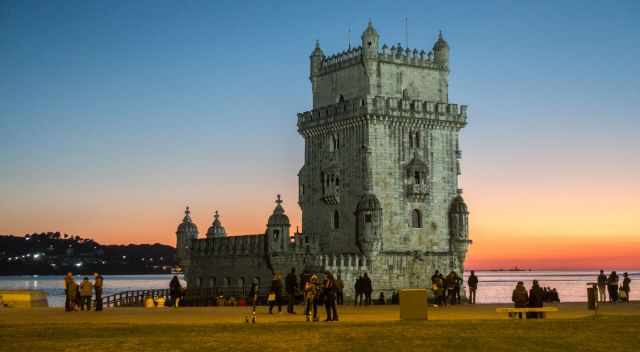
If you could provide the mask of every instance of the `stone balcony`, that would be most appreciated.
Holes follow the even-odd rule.
[[[406,194],[409,199],[413,201],[423,201],[427,196],[429,192],[428,191],[428,186],[425,184],[409,184],[405,186],[406,188]]]

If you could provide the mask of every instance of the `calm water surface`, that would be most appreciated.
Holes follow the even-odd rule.
[[[477,296],[477,303],[511,303],[511,297],[512,291],[517,281],[523,281],[529,289],[534,279],[538,279],[541,285],[558,289],[561,302],[586,302],[587,283],[596,281],[598,271],[524,271],[520,272],[500,271],[475,271],[480,281]],[[49,296],[49,305],[59,307],[64,305],[63,276],[42,276],[38,277],[24,276],[0,276],[0,289],[37,289],[46,291]],[[106,275],[104,285],[104,296],[123,291],[159,288],[167,288],[173,275]],[[631,281],[631,300],[640,300],[640,270],[626,270],[630,275]],[[75,276],[77,283],[81,280],[83,276]],[[624,271],[618,271],[621,278]],[[179,276],[184,286],[183,277]],[[468,274],[465,272],[465,282]]]

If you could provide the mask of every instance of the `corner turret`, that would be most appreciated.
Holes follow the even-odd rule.
[[[369,20],[368,25],[361,37],[362,42],[363,54],[365,58],[374,58],[378,56],[379,42],[379,36],[377,32],[373,26],[371,20]]]
[[[311,53],[310,58],[310,79],[313,81],[312,77],[317,75],[320,71],[322,64],[323,59],[324,60],[325,56],[321,48],[318,40],[316,40],[315,48],[313,52]]]
[[[178,227],[176,233],[177,240],[176,247],[176,258],[178,263],[186,273],[188,269],[190,261],[190,249],[192,240],[197,239],[198,235],[198,231],[197,227],[190,217],[190,209],[188,205],[185,210],[185,215],[182,222]]]
[[[438,36],[438,38],[433,47],[434,58],[434,62],[443,66],[448,67],[449,63],[449,48],[448,44],[444,39],[441,30]]]
[[[219,219],[219,214],[217,210],[216,210],[214,214],[214,220],[211,227],[208,229],[206,237],[209,238],[215,238],[224,237],[226,236],[226,232],[225,228],[221,225],[221,223]]]
[[[452,201],[449,211],[449,223],[450,235],[451,249],[456,255],[460,264],[464,263],[468,247],[472,242],[469,238],[469,232],[468,217],[469,213],[468,208],[462,197],[462,190],[458,189],[458,194]]]
[[[269,217],[267,225],[266,236],[267,252],[271,254],[280,253],[287,251],[289,247],[290,233],[289,235],[290,225],[289,219],[285,212],[282,203],[281,197],[278,193],[276,201],[276,206],[274,209],[273,214]]]

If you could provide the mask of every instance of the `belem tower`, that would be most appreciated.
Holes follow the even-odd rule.
[[[436,269],[446,273],[453,270],[461,274],[469,244],[468,210],[458,186],[461,154],[458,135],[467,122],[467,106],[450,103],[448,99],[449,47],[441,33],[429,52],[395,46],[381,45],[378,33],[370,22],[361,37],[361,46],[326,57],[318,42],[310,56],[310,77],[313,99],[313,109],[297,114],[297,130],[305,140],[304,163],[299,172],[299,205],[302,211],[302,229],[293,233],[282,200],[278,195],[273,213],[268,219],[264,234],[228,236],[216,212],[205,238],[198,238],[198,231],[187,208],[183,221],[177,228],[177,259],[184,270],[189,292],[246,292],[254,279],[258,278],[262,287],[268,286],[274,272],[288,273],[294,266],[297,273],[330,271],[341,276],[345,284],[345,296],[352,297],[355,278],[366,272],[372,279],[375,297],[382,291],[388,297],[393,289],[430,287],[430,278]]]

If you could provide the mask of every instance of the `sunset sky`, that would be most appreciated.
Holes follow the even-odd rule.
[[[441,29],[451,48],[450,101],[469,105],[469,123],[462,134],[463,166],[462,186],[470,211],[472,245],[467,260],[467,268],[640,268],[640,115],[637,108],[640,101],[640,1],[593,2],[577,1],[504,2],[472,1],[451,4],[440,1],[291,2],[199,1],[0,1],[0,235],[54,231],[90,237],[102,243],[175,243],[175,231],[188,204],[201,233],[206,232],[216,208],[227,231],[233,234],[262,233],[278,192],[295,227],[300,224],[296,175],[303,162],[303,141],[296,131],[296,113],[310,109],[309,56],[317,38],[326,55],[347,49],[350,26],[355,46],[370,17],[384,42],[391,45],[405,40],[404,18],[408,19],[409,47],[429,50]]]

